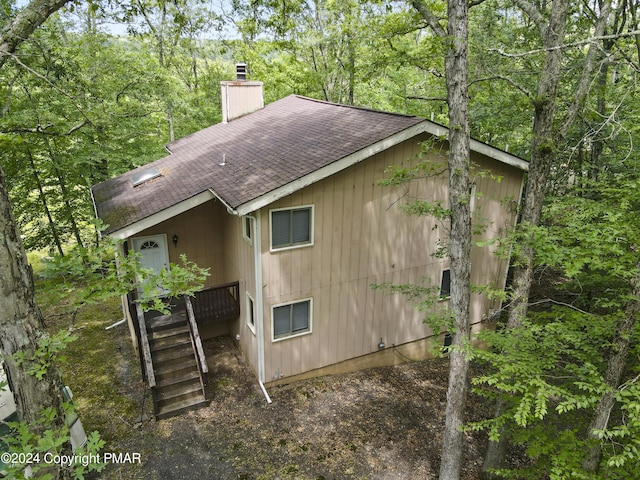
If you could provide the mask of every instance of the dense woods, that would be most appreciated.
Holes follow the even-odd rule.
[[[488,350],[470,350],[463,327],[457,348],[483,372],[470,380],[474,390],[496,401],[496,417],[464,427],[486,430],[491,440],[485,467],[487,478],[634,478],[640,470],[640,401],[637,316],[640,310],[639,196],[637,82],[640,69],[640,13],[636,0],[471,1],[462,27],[453,23],[452,2],[310,1],[234,1],[216,5],[186,0],[134,0],[130,2],[70,4],[14,41],[12,35],[20,7],[10,1],[1,2],[0,162],[18,230],[26,248],[64,257],[77,246],[89,247],[98,243],[89,186],[164,155],[164,144],[220,121],[220,81],[234,78],[234,62],[247,62],[251,77],[264,82],[266,103],[294,93],[329,101],[422,116],[455,128],[455,133],[466,135],[466,120],[472,137],[530,160],[530,170],[518,213],[519,224],[501,243],[501,251],[512,256],[512,279],[503,300],[504,311],[496,331],[481,334]],[[2,243],[9,251],[20,243],[4,204]],[[463,146],[454,173],[461,174],[460,192],[468,191],[469,162]],[[504,453],[516,447],[532,460],[512,469],[504,467]],[[468,204],[458,198],[459,211],[447,212],[453,225],[470,226]],[[461,47],[468,62],[464,76],[451,77]],[[27,272],[18,291],[34,315]],[[458,100],[468,96],[468,118],[451,116]],[[2,327],[3,345],[10,341],[11,329]],[[28,269],[18,262],[6,272]],[[65,2],[49,5],[52,13]],[[531,286],[539,286],[532,301]],[[460,286],[452,277],[452,291]]]

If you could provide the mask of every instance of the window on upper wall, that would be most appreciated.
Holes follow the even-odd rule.
[[[246,316],[247,324],[253,333],[255,334],[255,311],[254,302],[248,292],[246,294]]]
[[[300,207],[284,209],[270,210],[271,251],[313,245],[313,206]]]
[[[242,216],[243,228],[243,238],[250,243],[252,242],[252,218],[248,217],[249,216],[244,216],[243,218]]]
[[[312,332],[311,331],[312,303],[311,298],[297,302],[275,306],[272,308],[273,330],[273,341],[278,340]]]
[[[447,269],[442,271],[440,290],[439,296],[441,300],[446,299],[450,297],[450,271],[451,270]]]

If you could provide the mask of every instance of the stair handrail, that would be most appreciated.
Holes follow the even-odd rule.
[[[199,332],[196,321],[192,303],[188,295],[184,296],[187,313],[188,324],[197,359],[198,359],[199,370],[204,374],[208,373],[208,368]]]
[[[147,333],[146,324],[144,317],[144,313],[139,302],[135,302],[136,307],[136,311],[140,334],[140,344],[141,344],[144,361],[147,380],[149,387],[154,388],[156,383],[152,360],[150,347]]]

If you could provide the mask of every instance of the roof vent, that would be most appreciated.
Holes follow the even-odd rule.
[[[155,167],[150,167],[134,175],[131,179],[133,186],[134,187],[138,186],[147,182],[162,175],[159,170]]]
[[[247,67],[245,63],[240,63],[236,64],[236,79],[239,81],[246,81],[247,77]]]

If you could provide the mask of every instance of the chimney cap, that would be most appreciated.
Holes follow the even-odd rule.
[[[247,78],[247,67],[246,63],[237,63],[236,66],[236,79],[239,81],[245,81]]]

